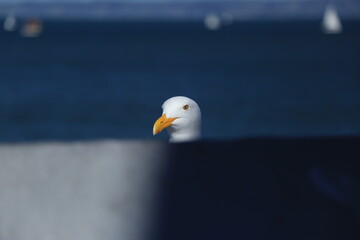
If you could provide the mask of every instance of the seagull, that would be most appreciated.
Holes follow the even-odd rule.
[[[162,130],[166,128],[170,136],[170,142],[176,143],[179,142],[183,142],[194,141],[199,139],[201,135],[201,112],[199,107],[197,103],[193,100],[187,97],[181,96],[175,96],[165,101],[162,106],[163,112],[162,116],[158,119],[156,121],[153,127],[153,135],[159,134]]]

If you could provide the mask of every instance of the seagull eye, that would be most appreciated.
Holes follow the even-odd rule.
[[[188,110],[189,109],[189,105],[184,105],[183,108],[184,110]]]

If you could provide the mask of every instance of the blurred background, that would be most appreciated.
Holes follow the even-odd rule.
[[[360,235],[360,151],[360,1],[352,0],[175,0],[0,0],[0,240],[101,240],[182,240],[257,239],[298,240],[358,240]],[[198,102],[202,111],[204,141],[186,144],[167,144],[168,135],[164,133],[152,137],[153,122],[162,114],[161,104],[174,95],[185,95]]]
[[[226,139],[259,136],[309,136],[352,135],[360,133],[360,2],[353,0],[332,1],[312,0],[259,0],[255,1],[185,0],[174,1],[160,0],[56,0],[0,0],[0,15],[2,23],[0,34],[0,133],[0,142],[12,142],[42,140],[77,140],[111,138],[122,139],[152,139],[152,125],[161,113],[161,105],[167,98],[177,95],[184,95],[197,100],[203,111],[203,134],[205,138]],[[168,139],[164,133],[154,138]]]

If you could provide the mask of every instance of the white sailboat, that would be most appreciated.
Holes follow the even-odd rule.
[[[15,31],[17,26],[17,21],[14,15],[13,14],[9,14],[5,19],[3,26],[4,30],[9,31]]]
[[[338,34],[342,32],[342,26],[341,21],[337,13],[337,11],[335,7],[330,4],[328,4],[325,9],[324,15],[322,21],[322,28],[324,33],[329,34]]]

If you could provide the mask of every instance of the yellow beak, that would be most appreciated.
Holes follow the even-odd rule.
[[[155,121],[153,128],[153,135],[155,135],[159,133],[164,129],[172,125],[172,123],[178,118],[167,118],[165,113],[160,118]]]

